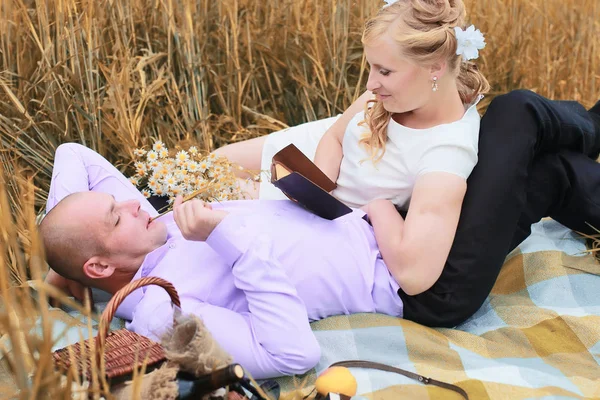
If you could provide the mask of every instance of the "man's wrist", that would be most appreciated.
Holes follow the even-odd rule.
[[[240,258],[244,251],[242,240],[236,240],[236,238],[241,238],[243,233],[245,230],[245,224],[241,216],[233,214],[226,214],[217,224],[207,238],[205,242],[230,265],[232,265]]]
[[[219,210],[213,210],[209,215],[207,219],[207,221],[209,228],[208,227],[209,231],[207,238],[208,239],[212,234],[227,216],[229,213],[225,211]]]

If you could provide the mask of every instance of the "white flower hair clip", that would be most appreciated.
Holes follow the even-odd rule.
[[[477,59],[479,55],[478,50],[483,49],[486,45],[483,34],[477,29],[475,29],[474,25],[470,25],[466,30],[462,30],[459,26],[454,28],[458,46],[455,54],[463,56],[463,60]]]
[[[397,2],[399,0],[384,0],[385,4],[382,8],[385,8]]]

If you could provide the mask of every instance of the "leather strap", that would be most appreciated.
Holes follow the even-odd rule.
[[[334,363],[329,367],[340,366],[354,368],[376,369],[399,374],[415,380],[427,385],[433,385],[453,391],[461,395],[465,400],[469,400],[468,394],[461,388],[455,385],[447,383],[423,376],[409,371],[383,364],[369,361],[359,360],[350,360],[346,361],[342,361]]]

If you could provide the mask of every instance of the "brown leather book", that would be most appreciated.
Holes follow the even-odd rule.
[[[271,182],[277,187],[291,200],[298,203],[306,209],[325,219],[332,220],[352,212],[351,208],[347,206],[329,193],[336,188],[336,184],[332,181],[306,156],[295,146],[295,145],[290,144],[273,156],[271,168]]]

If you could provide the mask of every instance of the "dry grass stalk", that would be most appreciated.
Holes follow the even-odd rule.
[[[15,389],[22,396],[37,398],[43,398],[45,393],[57,393],[58,386],[51,383],[52,389],[48,391],[47,384],[58,378],[53,370],[50,356],[50,348],[53,342],[49,326],[47,297],[40,287],[40,298],[34,299],[30,294],[29,287],[25,284],[31,276],[40,277],[40,261],[39,244],[36,236],[30,229],[35,226],[32,196],[33,187],[31,180],[13,179],[9,182],[1,163],[0,168],[0,237],[4,238],[0,242],[0,293],[2,297],[2,312],[0,316],[0,331],[7,339],[3,355],[14,378]],[[24,236],[30,238],[28,255],[24,253],[24,244],[19,238]],[[41,336],[32,333],[37,320],[41,320]],[[9,193],[13,196],[18,196],[20,201],[9,205]]]

